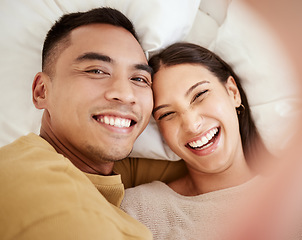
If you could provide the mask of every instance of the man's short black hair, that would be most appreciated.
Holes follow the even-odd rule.
[[[121,27],[127,30],[138,40],[137,34],[132,23],[124,14],[117,10],[112,8],[106,7],[97,8],[84,12],[79,12],[67,14],[64,15],[57,21],[55,23],[49,31],[46,36],[42,52],[42,70],[46,72],[51,73],[54,69],[50,69],[58,54],[62,49],[59,47],[59,51],[55,51],[59,43],[63,43],[65,39],[67,44],[68,42],[67,37],[72,30],[78,27],[86,25],[99,23],[102,24],[109,24],[115,26]]]

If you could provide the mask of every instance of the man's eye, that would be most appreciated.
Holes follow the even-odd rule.
[[[135,77],[131,78],[132,81],[138,85],[143,86],[147,86],[145,85],[150,86],[151,86],[151,82],[147,79],[142,77]]]
[[[102,74],[106,73],[99,69],[93,69],[91,70],[84,71],[88,73],[98,74]]]

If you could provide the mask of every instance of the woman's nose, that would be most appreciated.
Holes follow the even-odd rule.
[[[192,133],[196,133],[200,131],[203,123],[203,117],[196,111],[192,110],[188,110],[182,114],[182,128],[185,132]]]

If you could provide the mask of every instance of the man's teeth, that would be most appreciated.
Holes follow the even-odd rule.
[[[214,136],[218,131],[218,128],[214,128],[216,129],[213,129],[199,140],[188,143],[189,146],[193,148],[199,148],[205,146]]]
[[[98,118],[97,117],[97,121],[101,122],[102,123],[116,127],[120,127],[121,128],[126,127],[130,127],[131,121],[130,119],[121,118],[110,116],[102,116]]]

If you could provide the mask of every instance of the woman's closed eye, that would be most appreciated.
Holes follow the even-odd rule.
[[[196,100],[204,96],[204,94],[208,92],[208,90],[204,90],[200,92],[199,92],[196,94],[194,96],[191,101],[191,103],[195,102]]]
[[[161,120],[168,117],[169,115],[171,117],[173,113],[174,115],[174,112],[167,112],[162,114],[158,117],[159,118],[156,120]]]

